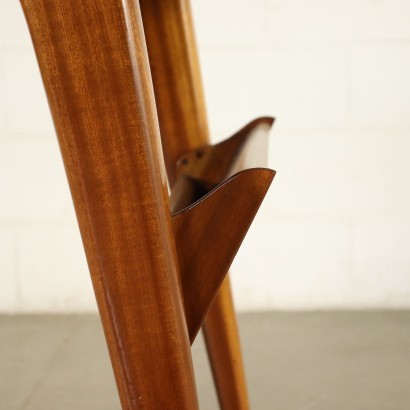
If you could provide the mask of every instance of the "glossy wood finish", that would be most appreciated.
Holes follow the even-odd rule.
[[[54,121],[71,190],[122,405],[124,409],[198,409],[188,337],[178,279],[178,267],[169,209],[165,170],[163,166],[159,132],[139,7],[133,0],[21,0],[33,40]]]
[[[267,163],[268,134],[273,122],[273,118],[258,118],[243,128],[230,138],[216,145],[207,145],[184,155],[177,163],[177,179],[170,194],[171,209],[174,214],[172,219],[178,254],[186,317],[189,335],[192,343],[242,242],[255,215],[273,179],[275,172],[269,169],[257,167]],[[224,307],[233,301],[228,299],[219,303]]]
[[[209,136],[204,98],[189,0],[140,0],[154,86],[167,172],[172,186],[176,178],[176,164],[179,158],[186,153],[209,143]],[[221,406],[226,410],[237,410],[250,408],[247,396],[244,370],[241,364],[239,333],[233,333],[236,328],[236,319],[232,299],[226,299],[226,295],[230,293],[230,285],[227,280],[222,283],[217,299],[221,299],[208,314],[215,315],[215,320],[204,321],[205,337]],[[211,351],[219,346],[223,352],[229,352],[230,361],[212,361],[215,356]],[[220,314],[224,315],[227,322],[232,323],[230,337],[226,337],[227,333],[217,325]],[[220,384],[221,377],[226,377],[228,383]],[[224,311],[219,310],[224,305]]]
[[[265,167],[267,166],[268,142],[269,132],[273,124],[274,119],[270,117],[262,117],[254,120],[242,128],[231,137],[215,145],[211,145],[207,144],[182,156],[177,162],[177,175],[188,175],[193,178],[209,184],[215,186],[236,173],[247,169]]]
[[[190,7],[189,0],[140,0],[152,76],[154,87],[163,147],[164,157],[170,184],[173,185],[176,177],[176,162],[184,154],[209,142],[209,137],[205,105],[204,99]]]
[[[255,168],[239,172],[234,175],[203,197],[193,205],[179,212],[172,218],[178,254],[187,325],[191,343],[194,340],[226,274],[272,181],[274,174],[271,170],[260,168]]]
[[[245,380],[242,376],[244,367],[239,344],[237,343],[238,335],[238,329],[236,321],[230,320],[231,307],[233,304],[231,290],[230,286],[222,286],[219,290],[219,297],[216,298],[207,316],[207,326],[203,326],[204,336],[207,342],[207,347],[215,383],[218,387],[217,392],[221,409],[235,409],[242,410],[249,409],[250,407]],[[214,329],[218,330],[218,338],[214,336]],[[224,282],[229,284],[229,276],[227,276]],[[210,328],[213,333],[209,334]]]

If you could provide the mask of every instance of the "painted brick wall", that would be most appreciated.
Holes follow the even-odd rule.
[[[277,117],[271,145],[271,165],[278,173],[271,190],[233,265],[233,280],[237,306],[241,309],[285,309],[410,307],[410,162],[410,2],[405,0],[194,0],[193,5],[211,128],[215,142],[224,138],[255,116],[271,114]],[[64,172],[39,73],[24,18],[17,0],[0,0],[0,311],[82,311],[95,309],[95,303]]]

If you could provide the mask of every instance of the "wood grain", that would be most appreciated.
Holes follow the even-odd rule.
[[[190,339],[192,343],[203,322],[204,318],[217,294],[219,288],[228,271],[230,266],[269,187],[274,176],[274,171],[261,168],[253,168],[236,173],[192,205],[175,214],[172,219],[179,259],[180,274],[184,300],[186,319]]]
[[[229,138],[215,145],[206,144],[180,157],[177,163],[176,171],[178,176],[184,174],[215,186],[237,172],[252,168],[266,167],[268,163],[268,144],[269,132],[275,119],[268,117],[263,117],[253,120],[242,128]]]
[[[171,185],[176,181],[176,163],[181,156],[209,143],[209,136],[205,104],[192,18],[189,0],[140,0],[143,18],[158,111],[166,166]],[[220,348],[222,352],[232,352],[228,356],[231,360],[213,362],[212,367],[221,407],[227,410],[249,409],[249,401],[247,397],[245,377],[240,350],[239,334],[236,330],[236,319],[232,299],[225,299],[230,292],[230,283],[226,280],[222,284],[217,300],[221,299],[208,314],[215,315],[215,320],[205,320],[204,325],[207,344],[211,362],[215,356],[210,350]],[[233,325],[229,327],[230,335],[229,339],[225,330],[217,327],[219,314],[223,314],[226,320]],[[224,376],[227,381],[223,386],[218,382]],[[224,305],[223,312],[218,311]]]
[[[268,134],[273,123],[273,118],[260,118],[251,122],[225,141],[215,145],[207,145],[186,154],[177,162],[177,179],[172,189],[170,201],[173,216],[172,221],[175,235],[188,331],[192,343],[242,242],[253,219],[268,189],[275,174],[273,170],[257,167],[267,163]]]
[[[245,380],[242,376],[244,366],[239,344],[237,342],[238,332],[237,322],[230,320],[230,311],[233,304],[231,290],[230,286],[221,286],[219,290],[219,296],[214,301],[207,316],[207,325],[203,327],[204,336],[207,343],[207,348],[214,377],[221,409],[238,410],[248,410],[250,407]],[[229,284],[229,276],[227,276],[224,282]],[[215,337],[215,333],[214,329],[218,329],[218,337]]]
[[[34,44],[57,133],[74,203],[123,409],[198,409],[188,337],[178,279],[178,270],[169,209],[166,176],[163,164],[159,131],[144,36],[138,3],[130,0],[21,0]]]
[[[209,135],[204,96],[201,81],[201,76],[189,0],[140,0],[141,7],[153,81],[165,161],[167,172],[171,186],[176,180],[176,161],[184,154],[209,142]]]

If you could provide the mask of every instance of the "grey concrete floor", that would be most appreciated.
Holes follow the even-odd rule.
[[[410,312],[340,312],[336,313],[277,313],[247,314],[239,316],[245,362],[253,410],[410,410]],[[120,409],[101,326],[97,316],[0,316],[0,410],[10,410],[109,410]],[[200,335],[193,347],[194,360],[201,410],[214,410],[218,408],[202,339]]]

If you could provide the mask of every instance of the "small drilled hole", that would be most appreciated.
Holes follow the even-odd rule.
[[[199,159],[203,157],[204,155],[204,151],[200,150],[199,149],[196,153],[196,157]]]
[[[189,161],[187,158],[183,158],[182,161],[182,165],[188,165]]]

